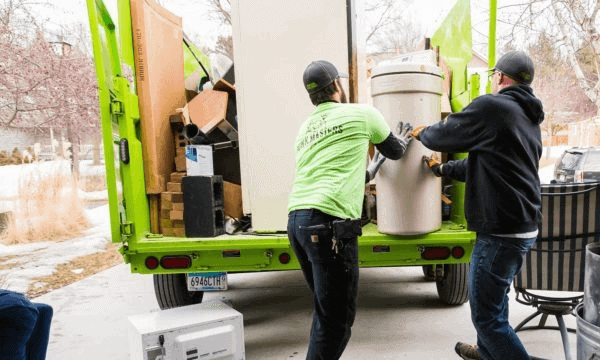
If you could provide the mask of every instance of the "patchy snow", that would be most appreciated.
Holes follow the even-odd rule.
[[[0,166],[0,199],[13,198],[17,196],[19,192],[19,186],[26,183],[28,181],[42,178],[53,174],[62,175],[68,175],[71,171],[69,161],[63,160],[54,161],[40,162],[29,164]]]
[[[84,231],[81,236],[60,242],[50,241],[41,241],[27,244],[7,245],[0,244],[0,258],[4,258],[0,264],[0,286],[4,285],[9,289],[25,293],[33,278],[50,275],[54,272],[57,265],[67,263],[75,258],[103,251],[110,240],[110,225],[108,204],[91,209],[86,209],[86,215],[91,224],[90,228]],[[0,212],[14,210],[15,199],[19,193],[19,185],[29,181],[51,175],[69,175],[71,171],[70,162],[66,160],[58,160],[29,164],[0,166]],[[105,171],[104,164],[92,165],[92,161],[83,159],[80,163],[80,173],[82,177],[89,176],[104,175]],[[78,196],[84,200],[107,200],[107,191],[84,192],[78,188]],[[64,188],[63,191],[72,191],[71,188]]]
[[[33,278],[51,275],[57,266],[68,262],[77,257],[93,254],[103,251],[109,242],[111,237],[108,205],[103,205],[86,211],[86,214],[92,225],[79,237],[59,242],[38,242],[26,244],[10,245],[0,244],[0,258],[11,257],[0,263],[0,277],[4,283],[4,288],[19,292],[25,292]],[[6,270],[1,268],[8,264]]]
[[[81,177],[88,176],[101,176],[105,175],[105,168],[104,161],[103,161],[98,165],[93,165],[93,161],[91,160],[83,160],[78,164],[80,164],[79,171]]]
[[[545,166],[542,168],[540,168],[538,173],[539,175],[541,184],[549,184],[554,178],[554,164],[550,164],[550,165]]]

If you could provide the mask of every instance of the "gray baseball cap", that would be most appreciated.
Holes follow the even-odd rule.
[[[521,51],[509,51],[498,60],[494,68],[489,70],[495,71],[499,71],[507,75],[511,78],[521,83],[529,85],[532,83],[534,76],[534,66],[532,61],[527,54]]]
[[[348,75],[343,73],[338,72],[337,68],[330,62],[323,60],[318,60],[310,63],[304,71],[303,78],[304,85],[309,94],[315,93],[323,89],[335,81],[335,79],[342,77],[348,77]]]

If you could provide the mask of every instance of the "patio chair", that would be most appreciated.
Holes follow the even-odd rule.
[[[542,211],[543,217],[537,241],[527,255],[521,272],[513,279],[518,303],[534,306],[537,310],[515,327],[515,331],[547,329],[560,330],[566,360],[572,360],[567,334],[576,330],[565,326],[563,315],[574,315],[574,308],[583,301],[585,258],[585,248],[588,243],[600,241],[600,182],[593,183],[574,183],[542,185]],[[559,326],[546,326],[546,319],[551,315],[556,317]],[[538,316],[542,316],[537,326],[524,326]],[[543,290],[552,292],[538,293],[531,290]]]

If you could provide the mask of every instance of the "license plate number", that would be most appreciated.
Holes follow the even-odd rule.
[[[227,290],[227,272],[205,272],[203,273],[190,273],[186,274],[187,284],[188,291],[216,291]]]

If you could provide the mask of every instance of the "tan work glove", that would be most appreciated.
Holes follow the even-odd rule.
[[[423,129],[427,127],[426,125],[420,125],[415,128],[414,129],[410,134],[410,136],[418,140],[420,140],[419,137],[420,134]]]
[[[431,170],[435,176],[440,177],[444,176],[443,171],[443,165],[434,153],[430,157],[424,156],[423,155],[423,160],[426,164]]]

